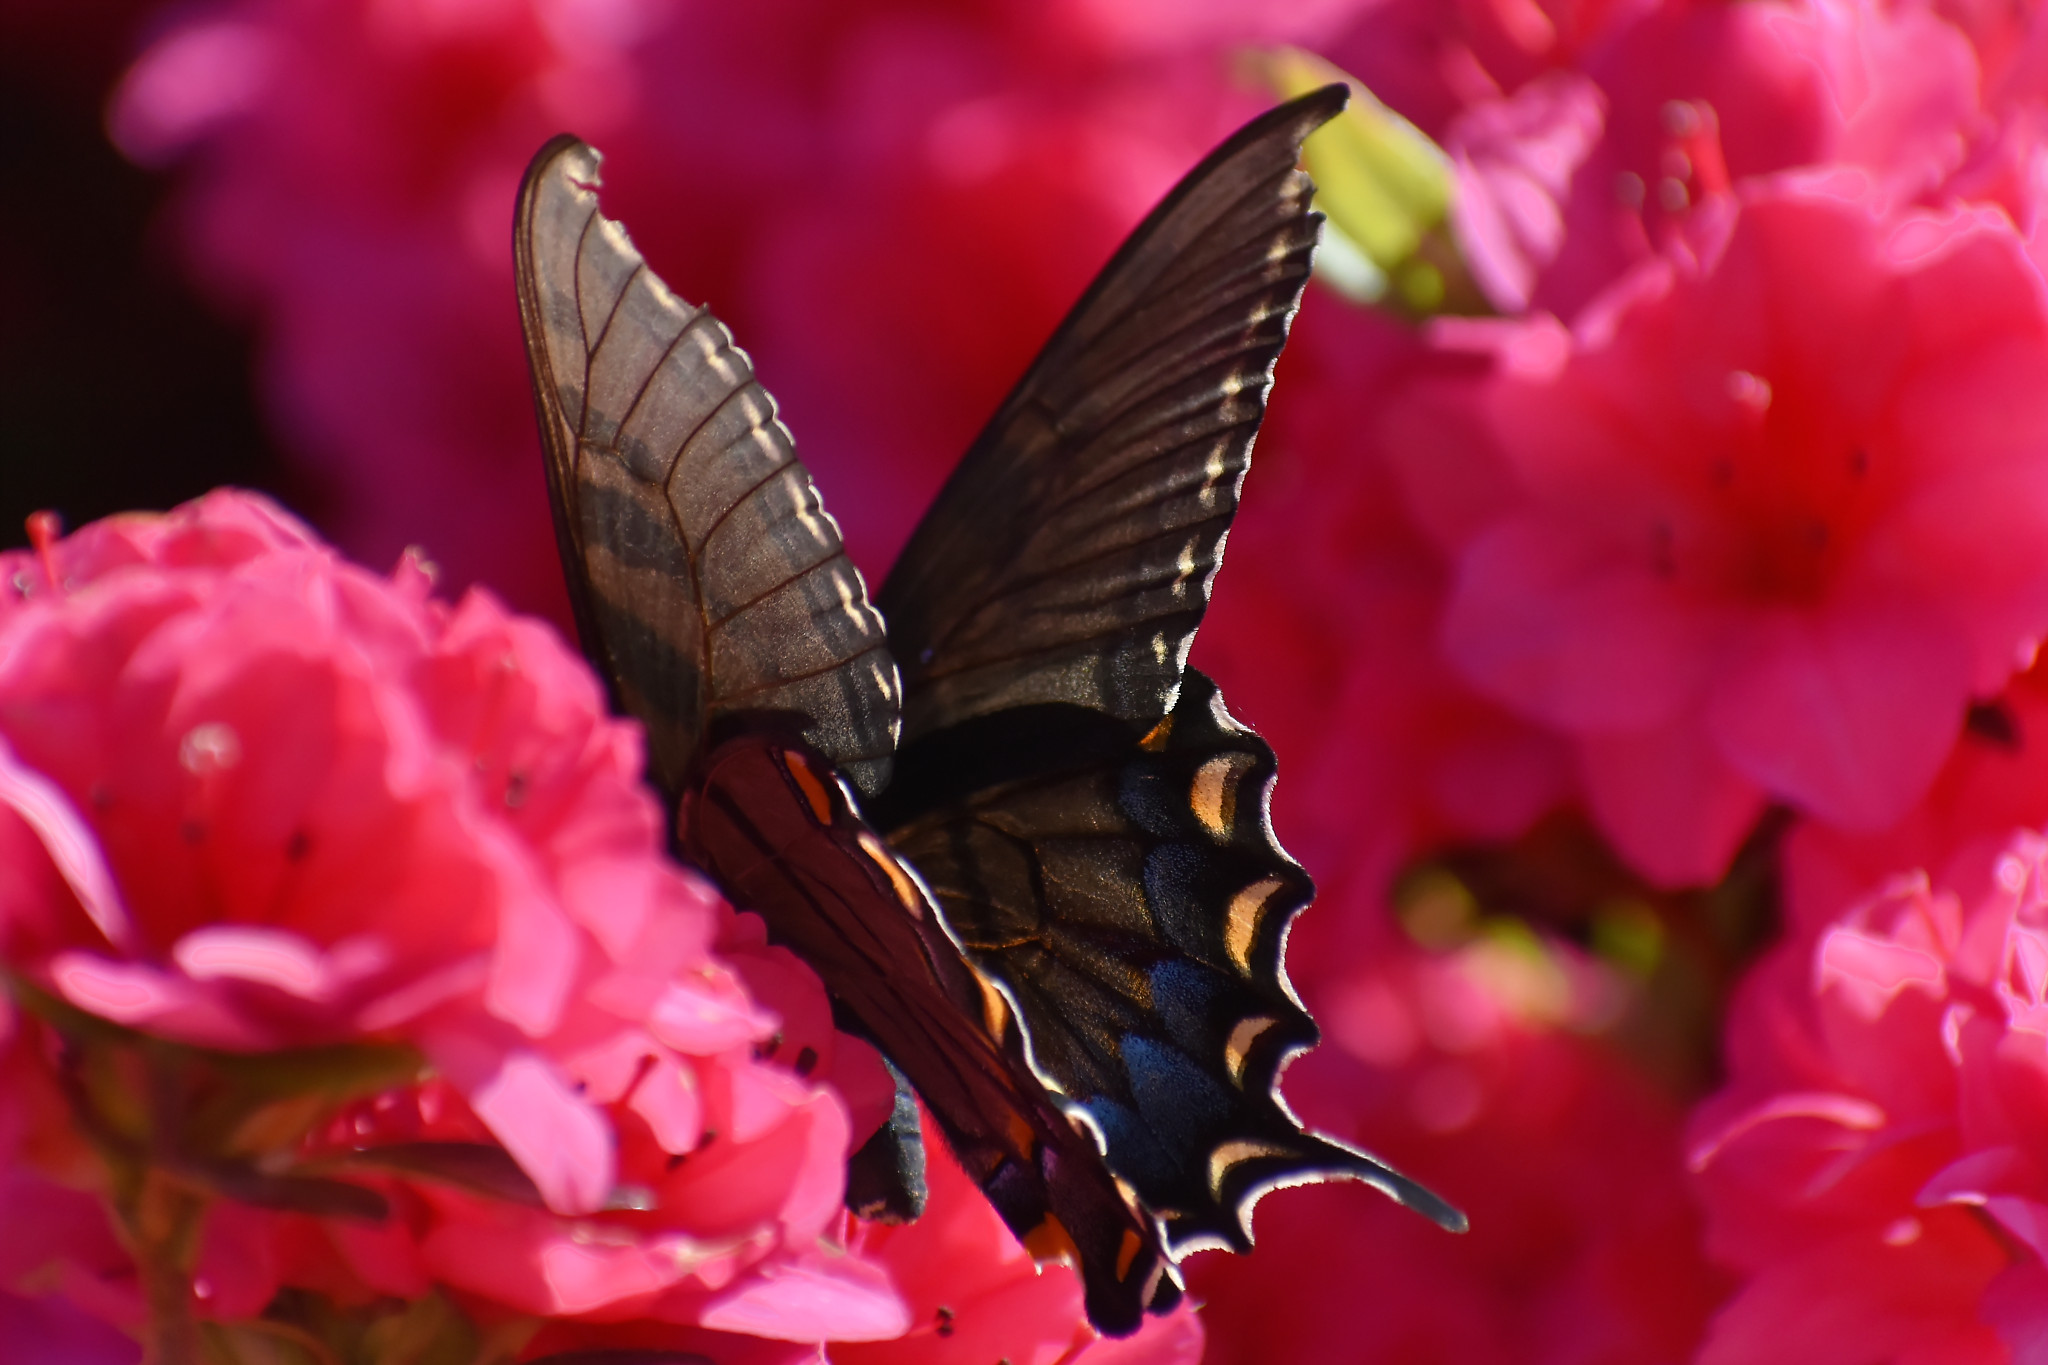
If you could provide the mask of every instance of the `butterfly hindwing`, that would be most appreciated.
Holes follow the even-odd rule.
[[[915,1086],[962,1164],[1025,1246],[1041,1257],[1065,1255],[1079,1263],[1089,1317],[1101,1330],[1120,1335],[1135,1330],[1148,1308],[1159,1312],[1179,1298],[1179,1283],[1161,1248],[1156,1222],[1119,1188],[1090,1132],[1071,1123],[1030,1069],[1006,1001],[966,963],[919,878],[888,849],[829,765],[797,739],[778,740],[765,724],[715,747],[681,811],[685,854],[712,872],[738,903],[762,913],[775,936],[816,968],[836,999]]]
[[[1064,700],[1149,724],[1168,710],[1209,590],[1279,354],[1308,276],[1321,217],[1308,207],[1314,186],[1296,167],[1303,138],[1344,106],[1346,89],[1332,85],[1256,119],[1192,171],[1137,229],[1066,318],[943,487],[877,597],[906,687],[905,734],[909,738],[1006,706]]]
[[[612,684],[617,702],[648,728],[650,776],[673,800],[710,728],[724,715],[774,709],[804,716],[804,738],[870,791],[885,783],[898,720],[899,688],[883,629],[766,391],[755,381],[750,360],[710,311],[682,302],[647,266],[621,227],[597,210],[598,152],[568,136],[548,143],[527,172],[515,224],[517,279],[558,535],[584,648]]]
[[[1078,1105],[1105,1136],[1112,1168],[1164,1222],[1173,1255],[1204,1246],[1250,1247],[1250,1205],[1273,1183],[1340,1175],[1362,1178],[1449,1226],[1463,1221],[1437,1198],[1368,1155],[1302,1130],[1274,1089],[1285,1060],[1316,1042],[1316,1028],[1288,985],[1282,959],[1287,926],[1314,891],[1308,877],[1275,841],[1266,809],[1275,763],[1269,746],[1230,718],[1210,680],[1189,669],[1176,708],[1148,733],[1089,709],[1058,704],[1011,709],[905,746],[894,785],[875,809],[894,843],[923,873],[974,964],[1005,987],[1028,1021],[1032,1064],[1067,1103]]]

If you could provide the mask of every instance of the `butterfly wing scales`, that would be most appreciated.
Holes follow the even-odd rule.
[[[614,687],[618,704],[648,728],[650,775],[673,801],[706,734],[721,718],[747,711],[784,711],[805,717],[804,738],[870,791],[885,783],[897,725],[899,686],[880,621],[751,362],[712,313],[681,301],[646,265],[621,226],[601,215],[597,203],[598,152],[568,136],[547,144],[527,172],[514,225],[518,288],[559,541],[583,647]]]
[[[1311,882],[1274,839],[1266,811],[1274,760],[1267,745],[1228,717],[1212,684],[1184,664],[1206,605],[1276,361],[1305,284],[1320,217],[1308,209],[1313,187],[1295,167],[1303,137],[1343,107],[1345,90],[1333,86],[1285,105],[1249,125],[1185,178],[1103,271],[943,488],[878,597],[907,685],[897,782],[873,808],[892,841],[925,873],[973,962],[1014,996],[1028,1026],[1032,1063],[1051,1089],[1087,1111],[1106,1138],[1111,1165],[1164,1220],[1173,1253],[1207,1245],[1249,1247],[1251,1204],[1274,1183],[1344,1174],[1364,1179],[1451,1228],[1463,1215],[1371,1156],[1301,1129],[1275,1089],[1282,1064],[1317,1039],[1281,964],[1286,925],[1313,895]]]
[[[1189,174],[1134,233],[1067,317],[944,486],[877,596],[906,685],[905,735],[914,737],[1005,706],[1070,701],[1150,724],[1170,708],[1190,641],[1204,609],[1276,361],[1307,278],[1321,217],[1308,208],[1313,186],[1296,167],[1303,137],[1343,107],[1345,88],[1335,85],[1284,105],[1246,127]]]
[[[1288,923],[1314,893],[1308,877],[1275,841],[1266,808],[1275,765],[1269,746],[1229,717],[1211,681],[1190,669],[1175,711],[1147,736],[1098,712],[1092,725],[1078,707],[1027,707],[905,748],[898,778],[924,810],[896,824],[905,798],[892,791],[875,809],[895,845],[920,868],[975,964],[1005,986],[1028,1021],[1032,1065],[1065,1100],[1081,1107],[1105,1135],[1112,1167],[1164,1223],[1173,1255],[1207,1245],[1249,1249],[1251,1205],[1276,1182],[1337,1176],[1362,1178],[1449,1227],[1464,1221],[1437,1197],[1368,1154],[1302,1130],[1274,1088],[1285,1061],[1316,1042],[1316,1028],[1287,983],[1282,957]],[[987,769],[1007,770],[1007,780],[979,782]],[[1032,748],[1038,758],[1017,763],[1015,749]]]
[[[1147,1309],[1162,1310],[1178,1298],[1179,1284],[1161,1252],[1156,1223],[1120,1190],[1091,1134],[1071,1124],[1029,1068],[1022,1041],[1001,995],[986,987],[961,955],[923,886],[865,821],[852,796],[805,746],[756,732],[721,743],[706,762],[702,784],[685,796],[684,850],[818,971],[833,995],[915,1086],[962,1164],[1022,1242],[1040,1256],[1068,1254],[1078,1260],[1089,1317],[1101,1330],[1120,1335],[1135,1330]]]

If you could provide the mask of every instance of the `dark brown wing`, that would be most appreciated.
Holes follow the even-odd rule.
[[[1202,617],[1278,357],[1307,279],[1321,217],[1308,208],[1314,186],[1296,167],[1304,137],[1343,108],[1347,89],[1338,84],[1306,95],[1252,122],[1191,172],[1128,240],[1062,324],[939,493],[877,597],[906,687],[905,734],[908,739],[1008,705],[1069,701],[1149,725],[1170,710],[1192,636]]]
[[[585,651],[615,688],[615,702],[647,726],[650,776],[673,800],[706,733],[721,716],[744,711],[786,711],[806,717],[804,738],[871,792],[885,784],[898,723],[899,684],[880,623],[769,397],[725,327],[706,310],[682,302],[650,271],[621,226],[598,212],[598,152],[572,137],[550,141],[528,169],[514,222],[518,293],[544,443],[556,528]]]
[[[1148,734],[1095,710],[1062,704],[1014,708],[906,745],[891,789],[873,810],[895,846],[920,868],[975,965],[1005,987],[1028,1023],[1031,1064],[1062,1100],[1080,1107],[1104,1134],[1111,1167],[1163,1221],[1172,1255],[1209,1245],[1249,1249],[1251,1205],[1273,1185],[1339,1176],[1361,1178],[1451,1229],[1465,1220],[1438,1197],[1369,1155],[1301,1129],[1275,1088],[1284,1062],[1316,1042],[1316,1028],[1288,985],[1282,958],[1288,924],[1314,893],[1308,876],[1277,844],[1266,811],[1275,764],[1269,746],[1230,717],[1210,680],[1189,669],[1176,709]]]
[[[1069,1120],[1031,1070],[1006,1000],[966,963],[920,881],[872,830],[831,768],[803,745],[758,729],[718,744],[702,768],[702,784],[686,796],[680,815],[685,854],[720,881],[737,903],[763,914],[772,936],[799,953],[916,1088],[965,1168],[1026,1247],[1041,1258],[1064,1255],[1078,1261],[1090,1320],[1104,1332],[1122,1336],[1136,1329],[1146,1310],[1163,1311],[1179,1299],[1179,1282],[1161,1250],[1158,1223],[1129,1198],[1105,1165],[1094,1135]]]

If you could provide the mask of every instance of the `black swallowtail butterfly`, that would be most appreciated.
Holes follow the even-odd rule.
[[[526,175],[514,225],[518,289],[562,557],[584,650],[648,737],[650,777],[670,803],[676,848],[816,968],[850,1026],[873,1039],[923,1100],[965,1168],[1032,1252],[1077,1260],[1093,1324],[1122,1335],[1181,1296],[1175,1259],[1201,1245],[1249,1249],[1251,1203],[1271,1186],[1339,1175],[1362,1178],[1451,1229],[1465,1220],[1439,1198],[1365,1153],[1302,1130],[1274,1089],[1282,1064],[1317,1038],[1282,969],[1286,928],[1313,888],[1269,827],[1273,753],[1184,661],[1203,615],[1278,357],[1306,282],[1321,220],[1298,162],[1302,140],[1346,103],[1335,85],[1270,111],[1216,149],[1135,231],[1079,301],[945,484],[872,605],[747,356],[712,314],[676,298],[597,205],[598,153],[566,135],[543,147]],[[869,1215],[911,1217],[921,1205],[922,1155],[908,1098],[849,1171],[849,1201]]]

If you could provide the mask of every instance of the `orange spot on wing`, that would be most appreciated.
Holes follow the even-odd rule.
[[[1038,1261],[1066,1259],[1078,1265],[1081,1259],[1079,1250],[1068,1231],[1056,1216],[1049,1214],[1022,1240],[1025,1247]]]
[[[1012,1113],[1008,1120],[1008,1133],[1017,1151],[1028,1159],[1033,1155],[1036,1145],[1036,1135],[1028,1122],[1021,1114]]]
[[[810,767],[803,757],[795,751],[783,750],[782,755],[784,764],[808,802],[819,824],[829,826],[832,822],[832,805],[829,791],[825,783]]]
[[[1134,1230],[1125,1229],[1117,1258],[1116,1274],[1119,1281],[1127,1278],[1131,1267],[1143,1244],[1143,1240]]]
[[[883,843],[866,829],[857,831],[858,842],[871,861],[887,876],[901,905],[916,919],[924,918],[924,896],[913,879]]]
[[[1173,723],[1173,717],[1170,713],[1139,741],[1140,746],[1144,751],[1157,753],[1165,749],[1170,739]]]
[[[988,978],[977,971],[974,976],[982,994],[984,1010],[984,1021],[990,1036],[999,1042],[1005,1037],[1009,1014],[1007,1001],[1000,991]]]

